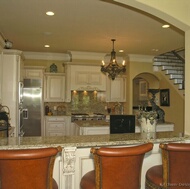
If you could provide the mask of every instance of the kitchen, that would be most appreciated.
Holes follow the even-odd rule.
[[[3,65],[4,73],[8,72],[9,67],[17,61],[15,69],[19,74],[11,79],[8,75],[4,74],[5,79],[12,82],[13,90],[18,81],[20,87],[17,95],[22,97],[22,99],[18,98],[19,100],[14,107],[12,101],[10,101],[10,96],[5,95],[4,102],[11,110],[11,115],[17,115],[16,107],[22,107],[23,111],[23,126],[20,131],[17,127],[11,136],[55,136],[74,135],[85,132],[79,132],[74,121],[77,121],[83,114],[82,121],[91,119],[92,123],[94,119],[104,120],[107,123],[106,128],[102,127],[102,131],[94,131],[92,134],[96,133],[101,134],[109,133],[109,121],[107,109],[111,108],[111,114],[135,114],[135,112],[130,112],[127,101],[127,92],[126,87],[128,80],[126,73],[113,81],[100,72],[100,66],[98,65],[81,64],[75,62],[75,53],[72,54],[73,61],[71,62],[60,63],[59,61],[52,63],[48,67],[43,64],[36,66],[27,65],[27,55],[18,50],[6,49],[3,55],[4,61]],[[169,122],[169,127],[168,130],[176,130],[175,123],[171,125],[172,121],[168,120],[166,114],[166,123]],[[56,72],[51,72],[50,67],[54,64],[57,68]],[[27,93],[33,84],[34,91],[39,91],[38,93],[34,92]],[[11,120],[11,125],[19,125],[17,120]],[[96,130],[100,130],[100,125],[98,121]],[[27,104],[27,100],[31,95],[31,102]],[[39,112],[34,111],[35,115],[31,113],[32,109],[38,110]],[[155,86],[155,81],[151,85],[151,80],[148,86]],[[6,85],[4,85],[4,92],[7,90]],[[39,104],[35,104],[37,99],[39,99]],[[29,110],[29,106],[34,107]],[[33,116],[33,120],[28,119]],[[106,123],[101,123],[104,127]],[[20,86],[23,81],[24,85]],[[40,99],[36,97],[40,95]],[[22,95],[18,94],[23,93]]]
[[[147,71],[154,74],[152,70],[152,66],[149,64],[148,66],[146,65],[142,67],[140,64],[142,61],[138,64],[135,60],[132,60],[131,66],[128,70],[128,80],[132,81],[132,80],[136,74],[144,72],[148,72]],[[128,113],[132,113],[132,97],[131,93],[128,92],[127,94],[127,98],[126,102],[127,104],[124,108],[124,110]],[[42,60],[38,61],[34,60],[33,62],[34,64],[32,65],[35,65],[36,62],[40,62],[39,66],[43,66],[45,65],[45,69],[49,69],[49,66],[53,63],[58,62],[55,60],[46,60],[44,64],[44,61]],[[168,112],[166,115],[168,117],[169,115],[169,119],[167,118],[166,120],[169,120],[175,123],[175,126],[178,127],[184,122],[179,123],[178,120],[176,120],[174,121],[175,118],[173,118],[175,114],[172,111],[170,117]],[[178,113],[180,114],[185,112],[182,111],[181,113],[181,105],[180,107],[177,105],[173,105],[178,102],[176,102],[172,101],[175,103],[172,103],[172,107],[175,111],[179,109]],[[132,86],[131,82],[129,82],[127,83],[130,90],[131,92],[132,90]],[[167,82],[164,85],[163,83],[165,82],[161,83],[161,87],[163,88],[167,87],[168,89]],[[63,179],[60,180],[69,180],[69,179],[69,175],[65,176],[65,174]],[[178,97],[175,92],[175,90],[171,92],[174,94],[173,99],[176,99],[176,95]],[[31,64],[31,59],[27,59],[27,57],[25,62],[26,64],[30,62]],[[35,145],[35,142],[38,143],[39,138],[36,137],[36,141],[35,138],[33,142]],[[62,61],[58,61],[60,65],[61,69],[59,70],[62,70]],[[98,143],[94,140],[94,145],[100,145],[102,144]],[[52,145],[52,142],[50,138],[49,139],[49,145]],[[166,112],[171,107],[165,107]],[[3,144],[3,139],[1,144],[2,148],[4,147]],[[134,68],[132,64],[132,63],[136,65],[136,68]],[[78,166],[75,170],[79,172]],[[18,143],[16,147],[20,146],[18,145],[23,146]],[[82,148],[80,152],[77,153],[83,154],[82,153]],[[106,136],[104,134],[102,137],[106,138]],[[10,138],[10,147],[12,143]],[[127,142],[126,138],[125,140],[126,141],[122,143],[123,144]],[[71,143],[67,145],[71,145],[72,147],[72,140],[71,142]],[[122,144],[120,143],[119,142],[115,145],[117,145]],[[65,95],[69,97],[69,93]],[[110,141],[110,137],[106,140]],[[80,179],[80,177],[78,176],[78,182]],[[64,186],[64,181],[63,184],[59,186]],[[47,54],[45,54],[46,58],[47,59]],[[110,145],[113,145],[111,144],[113,143],[109,142]],[[65,102],[61,102],[64,104],[65,106]],[[65,145],[65,148],[69,147]],[[151,57],[149,62],[150,63],[151,61]],[[52,137],[52,141],[54,138],[55,137]],[[81,146],[85,144],[83,143],[82,143]],[[160,142],[159,140],[155,142]],[[73,149],[73,153],[74,151],[76,149]],[[51,107],[54,108],[54,105]],[[62,141],[63,141],[63,138],[61,138]],[[80,164],[78,161],[77,164]],[[68,179],[66,179],[64,178],[67,177]],[[178,10],[177,8],[174,10]],[[77,142],[76,140],[76,144],[77,146]],[[155,160],[151,162],[155,162]],[[57,139],[59,138],[60,139],[59,137],[57,137]],[[89,152],[89,149],[85,149],[88,150]],[[186,89],[187,91],[189,90],[187,89]],[[97,137],[96,140],[98,140]],[[60,160],[62,158],[61,156]],[[76,174],[76,175],[80,175],[78,174]],[[146,67],[147,69],[144,68]],[[133,71],[136,70],[138,71]],[[85,155],[84,158],[85,160]],[[59,178],[61,177],[56,177]]]
[[[53,64],[57,65],[58,71],[56,74],[65,74],[65,92],[63,91],[64,87],[57,91],[58,96],[54,97],[50,100],[51,95],[55,94],[46,93],[42,94],[45,103],[48,97],[50,103],[57,103],[55,106],[58,107],[60,103],[65,107],[68,114],[73,112],[72,108],[70,104],[71,100],[71,88],[69,88],[69,82],[68,72],[63,63],[82,64],[87,63],[85,64],[95,65],[100,68],[102,58],[105,56],[105,53],[89,52],[93,45],[88,45],[88,51],[82,51],[78,47],[78,51],[67,50],[62,53],[50,53],[48,49],[43,52],[37,52],[23,51],[24,59],[24,67],[33,67],[33,70],[36,67],[41,67],[42,74],[34,73],[32,77],[36,74],[36,77],[42,78],[44,83],[43,85],[44,89],[46,86],[45,82],[47,77],[53,82],[64,82],[64,76],[57,79],[54,78],[54,76],[48,76],[50,70],[50,66]],[[133,83],[132,83],[135,77],[139,75],[139,76],[143,77],[142,73],[149,73],[148,77],[150,78],[151,75],[156,77],[157,81],[154,83],[155,80],[150,79],[151,81],[148,80],[149,84],[149,88],[169,88],[171,93],[171,100],[175,99],[179,99],[178,104],[174,103],[171,103],[170,107],[162,107],[166,113],[166,120],[175,123],[175,130],[178,132],[183,132],[182,124],[184,125],[183,113],[184,113],[183,97],[181,97],[171,85],[166,78],[165,78],[159,73],[154,72],[151,64],[153,56],[141,55],[136,55],[130,54],[130,61],[126,63],[127,68],[125,81],[126,83],[125,87],[127,88],[126,93],[127,94],[119,93],[125,97],[121,97],[118,99],[112,96],[107,95],[113,95],[116,90],[113,90],[108,94],[106,89],[106,102],[104,108],[110,100],[107,99],[111,99],[115,98],[114,102],[123,102],[125,114],[133,114],[134,98]],[[180,114],[178,119],[173,116],[176,109],[179,109]],[[43,117],[46,114],[44,112],[45,106],[43,103],[42,114]],[[15,125],[17,121],[13,121],[14,117],[14,113],[12,113],[12,117],[13,125]],[[14,38],[13,49],[18,43]],[[120,45],[120,41],[118,38],[116,42],[118,45],[117,50]],[[4,72],[4,76],[6,77],[6,73],[10,73],[8,69]],[[89,111],[88,114],[93,112],[98,113],[101,111]],[[105,3],[106,6],[115,6],[108,3]],[[106,50],[103,52],[108,52],[110,51],[106,46]],[[42,129],[41,133],[42,135],[46,132]],[[54,105],[50,108],[53,112],[54,108]],[[106,114],[105,108],[101,110]],[[44,121],[42,116],[42,124],[44,125]],[[57,17],[52,17],[49,19],[54,19]],[[159,96],[157,102],[159,105]],[[119,9],[119,7],[115,7],[115,9]],[[119,60],[119,52],[117,57]],[[155,52],[150,52],[155,55]],[[32,43],[26,42],[29,44],[34,44]],[[66,45],[63,42],[62,45]],[[78,46],[78,43],[74,44]],[[140,46],[138,44],[136,48]],[[23,48],[17,48],[20,50]],[[97,42],[94,46],[98,44]],[[16,136],[18,134],[16,131]],[[68,4],[71,2],[67,2]],[[108,41],[110,42],[110,38]],[[3,94],[3,96],[7,96]]]

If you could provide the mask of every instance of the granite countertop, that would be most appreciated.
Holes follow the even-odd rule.
[[[181,142],[186,140],[190,140],[190,136],[180,137],[176,133],[172,132],[158,132],[160,133],[156,133],[156,139],[146,139],[145,135],[140,134],[142,133],[119,134],[95,135],[70,136],[65,136],[43,137],[17,137],[1,138],[0,141],[0,149],[16,149],[37,148],[41,148],[54,146],[69,147],[74,147],[81,148],[97,146],[118,146],[127,145],[140,144],[148,142],[158,143],[165,142],[176,142],[180,141]]]

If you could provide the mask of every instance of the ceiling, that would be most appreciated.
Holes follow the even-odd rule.
[[[126,54],[156,55],[177,49],[184,48],[184,32],[172,26],[167,29],[163,29],[162,26],[165,22],[155,17],[129,7],[116,4],[110,1],[96,0],[32,0],[28,1],[24,0],[0,0],[0,31],[5,39],[8,39],[13,42],[13,48],[23,51],[63,53],[69,51],[77,51],[98,52],[109,53],[112,49],[112,44],[111,39],[116,38],[115,47],[116,52],[122,48]],[[55,15],[50,17],[45,14],[47,11],[51,11],[55,12]],[[50,45],[50,48],[44,48],[46,44]]]

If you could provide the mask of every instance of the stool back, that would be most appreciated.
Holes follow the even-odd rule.
[[[148,143],[142,145],[130,147],[112,148],[100,148],[98,149],[92,148],[91,151],[94,155],[95,170],[96,180],[96,189],[114,189],[121,189],[126,188],[135,189],[139,189],[141,184],[141,170],[144,157],[145,153],[153,149],[153,145],[152,143]]]
[[[2,189],[6,189],[10,188],[15,189],[32,189],[36,188],[41,189],[52,189],[53,181],[53,176],[52,178],[55,158],[57,153],[61,151],[61,147],[53,148],[52,146],[51,148],[29,149],[7,150],[0,150],[0,179],[1,184],[0,188]]]
[[[185,188],[190,187],[190,177],[188,173],[190,172],[190,144],[186,143],[170,143],[168,144],[160,144],[160,148],[162,149],[162,155],[163,175],[163,184],[165,187],[166,188],[176,188],[174,189],[181,188]]]

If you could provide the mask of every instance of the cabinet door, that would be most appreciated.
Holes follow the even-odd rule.
[[[85,128],[80,128],[80,135],[97,135],[106,134],[110,134],[110,132],[109,127],[83,127]]]
[[[126,100],[126,78],[124,77],[117,77],[117,79],[116,77],[114,81],[113,79],[113,81],[108,78],[107,86],[108,86],[106,97],[106,101],[113,102],[125,102]]]
[[[101,79],[102,73],[100,72],[92,72],[90,73],[88,79],[89,77],[89,82],[91,85],[95,85],[100,86],[102,83],[102,77]]]
[[[47,75],[45,79],[45,86],[47,87],[43,88],[46,90],[44,91],[45,97],[45,101],[52,102],[64,102],[65,96],[65,76],[61,75],[62,76],[58,75]]]
[[[92,85],[99,86],[101,85],[101,73],[97,72],[76,72],[76,85],[86,85],[84,86],[88,85]]]
[[[76,84],[77,86],[88,85],[89,84],[88,77],[88,73],[86,72],[78,72],[80,71],[76,72],[75,79]]]
[[[70,73],[71,71],[71,90],[100,90],[105,91],[106,89],[106,76],[100,72],[100,67],[98,66],[81,66],[72,65],[71,68]]]

